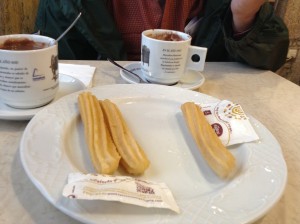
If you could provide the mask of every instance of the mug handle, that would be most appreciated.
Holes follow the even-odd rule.
[[[207,52],[207,48],[194,46],[189,46],[187,57],[186,69],[187,69],[198,71],[203,71]]]

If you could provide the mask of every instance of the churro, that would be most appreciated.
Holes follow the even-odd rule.
[[[146,156],[146,155],[141,147],[136,141],[132,133],[128,127],[120,111],[116,105],[109,100],[100,100],[99,103],[104,113],[105,118],[108,124],[109,129],[114,142],[118,151],[121,156],[121,163],[128,173],[133,174],[142,174],[148,167],[150,163]]]
[[[118,153],[108,130],[106,127],[102,110],[98,102],[98,100],[95,96],[88,92],[85,92],[78,95],[78,102],[80,113],[84,126],[85,138],[88,145],[89,153],[94,167],[96,171],[102,174],[112,174],[118,167],[120,159],[120,155]]]
[[[222,178],[226,178],[231,176],[235,168],[235,158],[230,151],[226,149],[226,148],[216,134],[214,130],[208,122],[205,117],[199,106],[192,102],[187,102],[182,105],[181,108],[182,111],[189,130],[198,147],[199,150],[204,158],[215,173]]]

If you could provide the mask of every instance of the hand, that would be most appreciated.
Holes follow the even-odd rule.
[[[233,29],[235,33],[242,32],[243,32],[250,28],[254,21],[256,15],[260,8],[266,1],[267,0],[232,0],[231,3],[231,9],[233,17]]]

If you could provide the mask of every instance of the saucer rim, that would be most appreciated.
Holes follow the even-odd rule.
[[[35,108],[27,109],[22,109],[14,108],[4,104],[0,98],[0,120],[14,120],[16,121],[29,120],[38,112],[49,105],[69,94],[63,95],[58,94],[60,90],[59,89],[58,92],[54,99],[47,104],[43,106]],[[58,73],[60,77],[67,77],[73,80],[67,83],[70,83],[76,81],[78,85],[80,85],[81,90],[83,90],[87,88],[84,83],[80,80],[70,75]],[[3,109],[5,109],[8,111],[7,113],[3,113]],[[11,114],[10,115],[9,111],[11,111],[15,113]]]
[[[205,78],[202,72],[198,71],[196,72],[202,77],[199,79],[197,79],[197,82],[194,82],[191,84],[190,85],[186,84],[184,84],[189,86],[184,87],[179,84],[175,85],[172,86],[176,87],[190,90],[194,90],[197,89],[204,84],[205,80]],[[123,80],[131,84],[140,84],[132,79],[131,79],[126,75],[122,69],[120,69],[120,75]],[[129,69],[127,68],[131,65],[139,65],[142,63],[140,62],[131,62],[124,65],[124,68]],[[142,78],[145,82],[146,80],[146,79],[143,74],[138,76],[140,76],[141,80]],[[195,71],[189,70],[193,72]],[[144,83],[139,83],[142,84]],[[150,83],[153,84],[155,83]],[[180,81],[179,82],[180,84]]]

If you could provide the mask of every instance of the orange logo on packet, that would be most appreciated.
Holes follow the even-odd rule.
[[[224,110],[224,114],[226,117],[240,120],[247,120],[247,118],[244,112],[239,104],[228,104]]]

